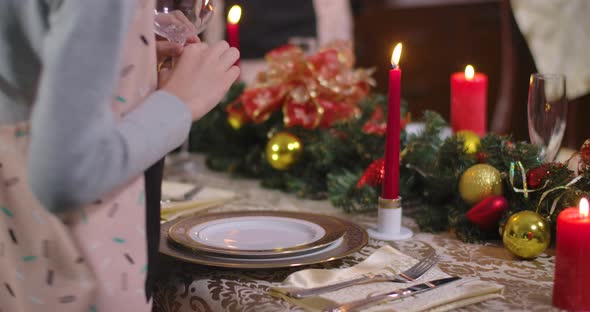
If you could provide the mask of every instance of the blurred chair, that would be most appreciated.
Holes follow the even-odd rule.
[[[501,134],[509,133],[511,130],[511,116],[515,102],[515,94],[516,68],[518,60],[517,50],[515,41],[517,40],[517,28],[511,10],[509,0],[502,0],[500,7],[501,25],[501,40],[502,44],[501,51],[501,79],[496,106],[490,122],[490,131]]]

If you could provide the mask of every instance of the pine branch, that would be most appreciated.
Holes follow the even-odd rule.
[[[229,125],[225,108],[243,92],[244,84],[236,84],[231,89],[226,98],[204,118],[193,125],[191,136],[191,150],[207,153],[206,164],[213,170],[225,171],[240,176],[259,178],[263,187],[283,190],[305,198],[320,199],[328,198],[333,205],[350,213],[362,213],[376,210],[380,187],[365,185],[359,188],[357,184],[364,170],[376,159],[384,156],[384,136],[364,133],[361,129],[377,107],[387,112],[387,101],[384,95],[369,96],[358,105],[362,112],[359,117],[336,125],[329,129],[308,130],[298,127],[285,129],[281,110],[274,112],[266,122],[259,124],[246,124],[236,130]],[[473,242],[491,239],[499,239],[498,232],[485,233],[476,228],[465,216],[472,207],[461,200],[457,185],[463,172],[478,162],[487,163],[501,172],[504,184],[504,195],[510,204],[499,224],[499,228],[511,214],[524,210],[538,210],[540,214],[548,217],[554,230],[556,216],[564,207],[575,206],[581,196],[590,196],[590,173],[583,172],[581,180],[570,186],[563,187],[575,178],[565,165],[548,165],[549,174],[540,189],[525,196],[518,190],[524,187],[522,174],[517,170],[514,177],[514,186],[510,182],[510,165],[519,161],[527,171],[540,166],[539,148],[526,142],[514,142],[511,137],[489,134],[482,138],[476,156],[465,152],[463,139],[455,136],[442,140],[439,133],[448,125],[438,113],[426,111],[423,117],[425,128],[420,134],[408,135],[403,130],[400,139],[403,147],[400,174],[400,192],[404,200],[420,201],[418,207],[409,211],[423,231],[441,231],[452,229],[461,240]],[[265,158],[265,149],[270,135],[279,131],[287,131],[298,137],[304,145],[302,158],[289,169],[282,171],[273,169]],[[555,201],[555,211],[551,211]]]

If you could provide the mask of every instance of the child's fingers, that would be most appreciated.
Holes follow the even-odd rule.
[[[234,65],[235,66],[231,66],[227,72],[224,78],[224,82],[228,85],[226,86],[231,86],[238,78],[240,74],[240,69],[239,67]]]
[[[214,44],[211,48],[210,54],[211,58],[211,60],[216,61],[228,48],[229,50],[229,45],[226,41],[222,40]]]
[[[200,59],[203,52],[208,49],[207,43],[198,43],[194,44],[190,44],[184,47],[184,51],[178,60],[178,66],[188,66],[191,68],[194,66],[190,64],[195,64]]]
[[[188,37],[186,41],[187,45],[188,44],[200,43],[201,42],[200,38],[196,35],[193,36],[189,37]]]
[[[183,46],[178,44],[173,43],[168,41],[158,41],[156,44],[156,48],[157,54],[159,59],[161,59],[169,57],[177,57],[181,55],[183,51]]]
[[[223,69],[226,70],[230,68],[230,66],[234,65],[239,58],[240,54],[238,50],[237,49],[232,47],[226,50],[221,54],[220,58],[221,64]]]

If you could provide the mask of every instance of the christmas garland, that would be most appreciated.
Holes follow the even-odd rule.
[[[191,150],[207,154],[206,163],[213,170],[224,171],[240,176],[260,179],[262,186],[285,191],[306,198],[330,200],[333,205],[350,213],[375,212],[383,175],[384,132],[386,125],[383,117],[387,112],[386,97],[378,94],[369,95],[367,73],[351,75],[356,79],[341,80],[342,76],[353,72],[351,61],[334,70],[334,62],[341,62],[343,58],[333,58],[334,49],[306,58],[291,48],[282,48],[272,52],[276,66],[289,69],[300,68],[286,75],[275,72],[274,83],[267,73],[263,84],[248,88],[241,84],[234,85],[222,103],[194,126],[191,132]],[[584,145],[574,161],[569,164],[552,163],[541,164],[538,147],[524,142],[515,142],[511,137],[489,134],[481,138],[469,131],[460,132],[445,139],[440,135],[447,122],[435,112],[427,111],[423,117],[426,129],[418,134],[401,133],[402,151],[401,155],[400,190],[406,213],[410,213],[423,231],[438,231],[453,230],[461,240],[471,242],[503,238],[506,247],[521,257],[532,258],[544,250],[554,235],[557,214],[566,207],[575,206],[581,197],[590,195],[590,143]],[[339,94],[343,81],[356,89],[354,96]],[[402,108],[403,124],[409,121],[405,103]],[[531,221],[539,225],[530,230]],[[286,68],[283,62],[294,62]],[[276,80],[287,75],[289,80]],[[529,230],[522,233],[523,226]],[[352,97],[352,102],[343,101]]]

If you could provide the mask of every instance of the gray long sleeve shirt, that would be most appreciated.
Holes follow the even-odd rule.
[[[87,204],[127,182],[180,144],[187,135],[190,127],[190,112],[177,97],[162,91],[156,92],[145,100],[137,109],[126,115],[122,121],[116,122],[110,107],[111,98],[116,87],[124,40],[135,5],[135,0],[1,0],[0,5],[0,125],[10,124],[31,119],[31,143],[28,157],[29,179],[33,192],[47,209],[57,212]]]

